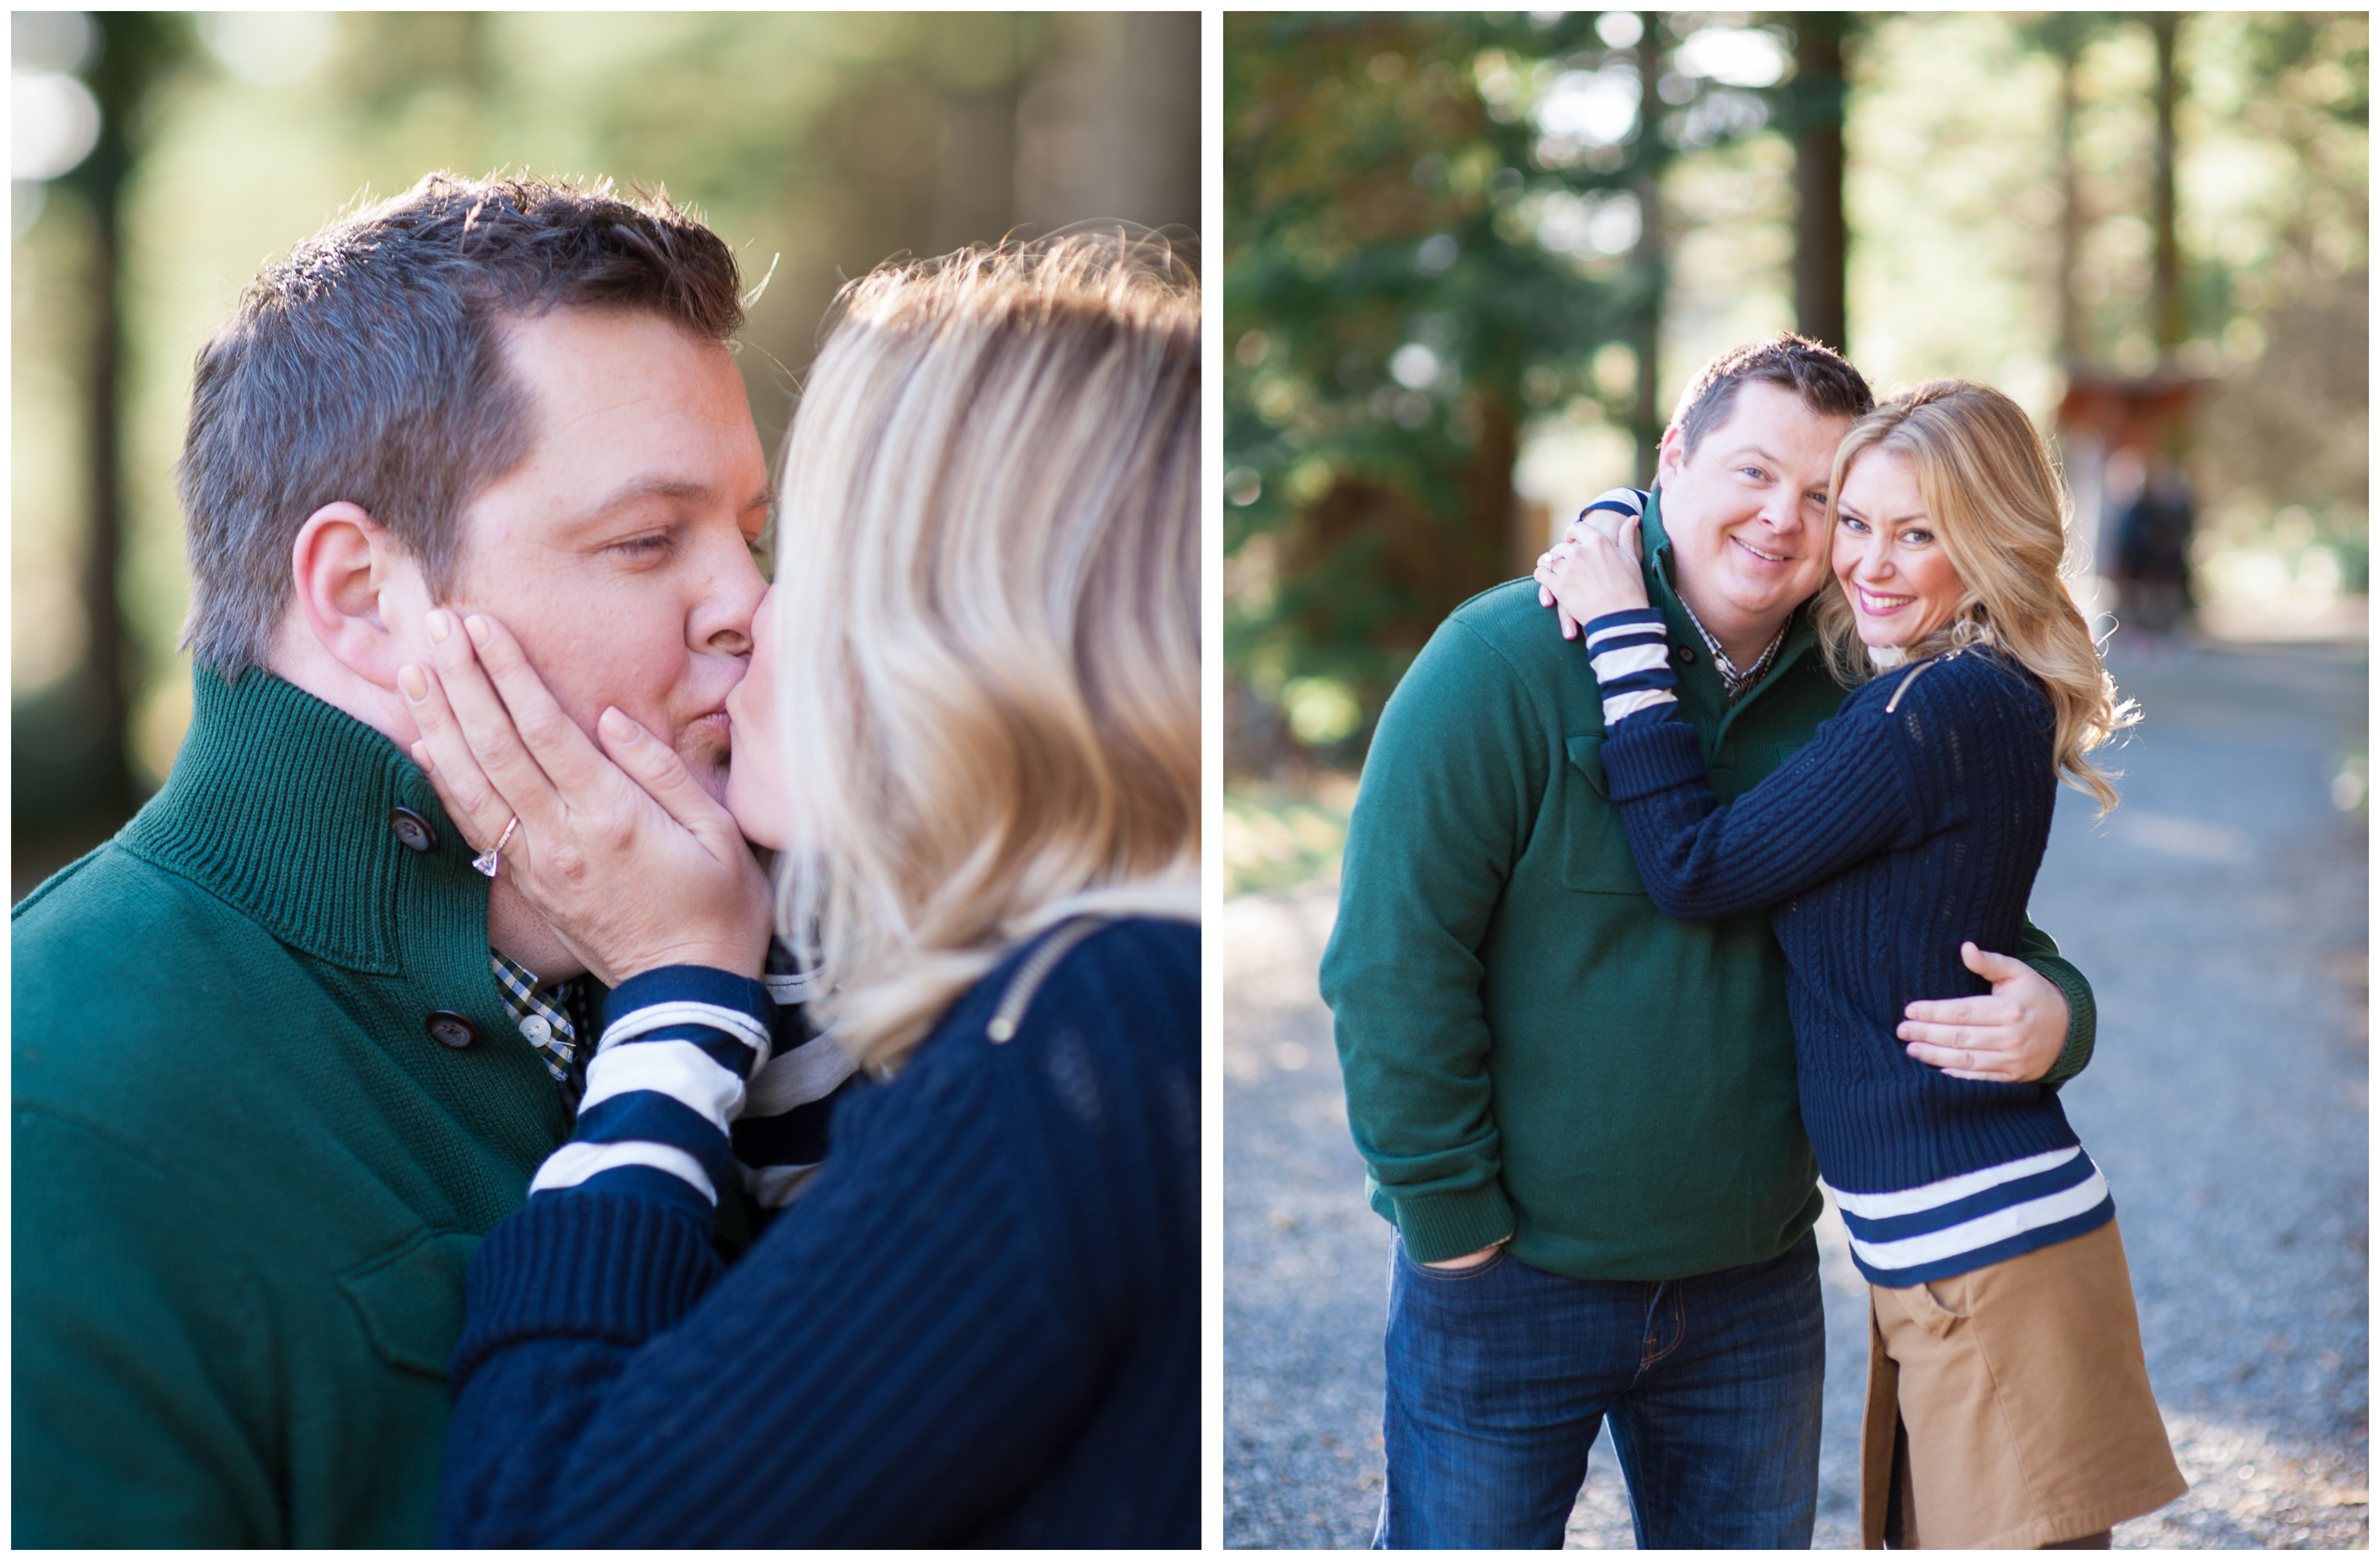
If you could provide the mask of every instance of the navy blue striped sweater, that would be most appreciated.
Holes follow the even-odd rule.
[[[650,1120],[624,1131],[593,1073],[579,1136],[547,1166],[640,1144],[663,1152],[550,1181],[489,1237],[472,1262],[438,1531],[445,1545],[1196,1547],[1199,1535],[1198,928],[1135,919],[1097,928],[1070,922],[1020,951],[956,1002],[895,1079],[836,1101],[832,1152],[800,1196],[729,1269],[710,1243],[708,1197],[727,1165],[720,1112],[735,1110],[735,1078],[752,1067],[768,1001],[754,982],[682,968],[622,984],[604,1048],[622,1059],[612,1100]]]
[[[1900,1286],[1962,1272],[2086,1232],[2112,1217],[2112,1203],[2066,1118],[2053,1085],[1959,1079],[1908,1055],[1895,1031],[1910,1001],[1989,990],[1961,961],[1963,940],[1998,952],[2013,949],[2049,832],[2056,794],[2052,711],[2032,675],[1984,644],[1916,664],[1864,684],[1786,765],[1729,806],[1716,802],[1696,732],[1658,691],[1668,677],[1658,627],[1631,613],[1595,620],[1585,634],[1607,699],[1631,701],[1600,746],[1599,760],[1641,874],[1657,907],[1670,916],[1706,919],[1767,907],[1788,962],[1801,1112],[1824,1177],[1843,1205],[1862,1269],[1876,1282]]]

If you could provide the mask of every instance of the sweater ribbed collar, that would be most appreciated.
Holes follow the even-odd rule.
[[[194,668],[194,716],[167,783],[116,839],[123,849],[217,894],[282,941],[328,963],[370,974],[401,973],[399,917],[476,917],[484,930],[487,883],[468,870],[469,849],[441,807],[427,777],[387,737],[319,699],[260,669],[228,681],[210,666]],[[407,848],[392,827],[393,811],[402,806],[430,822],[436,842],[426,853]]]

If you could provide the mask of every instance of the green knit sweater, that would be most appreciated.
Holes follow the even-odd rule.
[[[431,1543],[447,1407],[444,1369],[460,1325],[465,1264],[481,1235],[522,1204],[529,1174],[568,1133],[556,1087],[506,1016],[489,968],[486,883],[423,775],[383,737],[285,682],[252,672],[232,686],[201,668],[193,726],[167,786],[115,839],[57,874],[14,914],[14,1534],[18,1546],[421,1546]],[[429,820],[437,838],[426,852],[409,850],[391,826],[398,806]],[[479,1039],[454,1050],[426,1031],[433,1010],[463,1015]]]
[[[1716,921],[1675,921],[1658,913],[1643,887],[1597,760],[1604,731],[1598,690],[1585,655],[1523,579],[1475,596],[1440,626],[1389,701],[1370,749],[1346,843],[1338,920],[1321,967],[1322,994],[1332,1007],[1354,1137],[1367,1164],[1370,1199],[1419,1262],[1445,1261],[1512,1236],[1513,1255],[1535,1267],[1575,1277],[1630,1280],[1684,1276],[1772,1258],[1799,1238],[1823,1208],[1798,1108],[1784,963],[1764,910]],[[1843,701],[1800,613],[1771,670],[1733,707],[1671,585],[1674,565],[1655,504],[1644,520],[1647,587],[1677,645],[1680,712],[1700,730],[1718,797],[1730,801],[1779,767]],[[2052,1079],[2081,1070],[2094,1034],[2089,986],[2031,924],[2018,955],[2059,983],[2074,1010],[2070,1042]]]

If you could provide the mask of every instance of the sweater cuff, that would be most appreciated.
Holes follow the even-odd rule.
[[[1682,720],[1632,722],[1625,730],[1611,732],[1601,747],[1599,755],[1611,801],[1622,802],[1667,789],[1706,780],[1708,773],[1695,728]]]
[[[543,1337],[593,1338],[630,1348],[672,1326],[696,1305],[722,1273],[723,1265],[710,1243],[709,1218],[674,1204],[589,1188],[568,1198],[540,1198],[498,1226],[473,1255],[468,1276],[466,1323],[449,1370],[451,1390],[458,1397],[477,1368],[497,1350]]]
[[[1441,1262],[1474,1253],[1514,1234],[1516,1226],[1511,1207],[1499,1184],[1475,1189],[1398,1198],[1382,1191],[1408,1254],[1420,1262]]]
[[[776,1007],[761,982],[699,966],[671,966],[638,974],[606,995],[604,1033],[586,1074],[586,1089],[573,1139],[547,1159],[530,1183],[532,1201],[594,1189],[681,1203],[706,1218],[731,1170],[730,1127],[746,1102],[746,1081],[770,1060]]]
[[[1649,607],[1622,610],[1598,616],[1582,625],[1582,640],[1599,687],[1606,729],[1616,729],[1622,722],[1644,713],[1674,712],[1676,678],[1669,664],[1666,626],[1658,612]]]
[[[697,1025],[718,1031],[742,1043],[745,1052],[722,1053],[722,1066],[737,1067],[747,1078],[767,1060],[772,1042],[777,1006],[762,982],[703,966],[683,965],[660,968],[634,976],[605,995],[604,1026],[600,1051],[665,1028]]]
[[[2077,970],[2060,959],[2031,967],[2058,986],[2069,1003],[2070,1021],[2067,1041],[2058,1059],[2039,1082],[2051,1086],[2061,1084],[2082,1072],[2093,1057],[2095,1043],[2095,1003],[2089,986]]]

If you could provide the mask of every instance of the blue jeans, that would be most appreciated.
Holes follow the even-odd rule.
[[[1391,1253],[1384,1426],[1388,1477],[1375,1548],[1560,1548],[1598,1428],[1608,1419],[1629,1492],[1638,1548],[1808,1548],[1815,1521],[1825,1345],[1815,1238],[1807,1236],[1773,1261],[1660,1282],[1575,1280],[1527,1267],[1504,1250],[1468,1271],[1433,1271],[1412,1262],[1399,1240]]]

